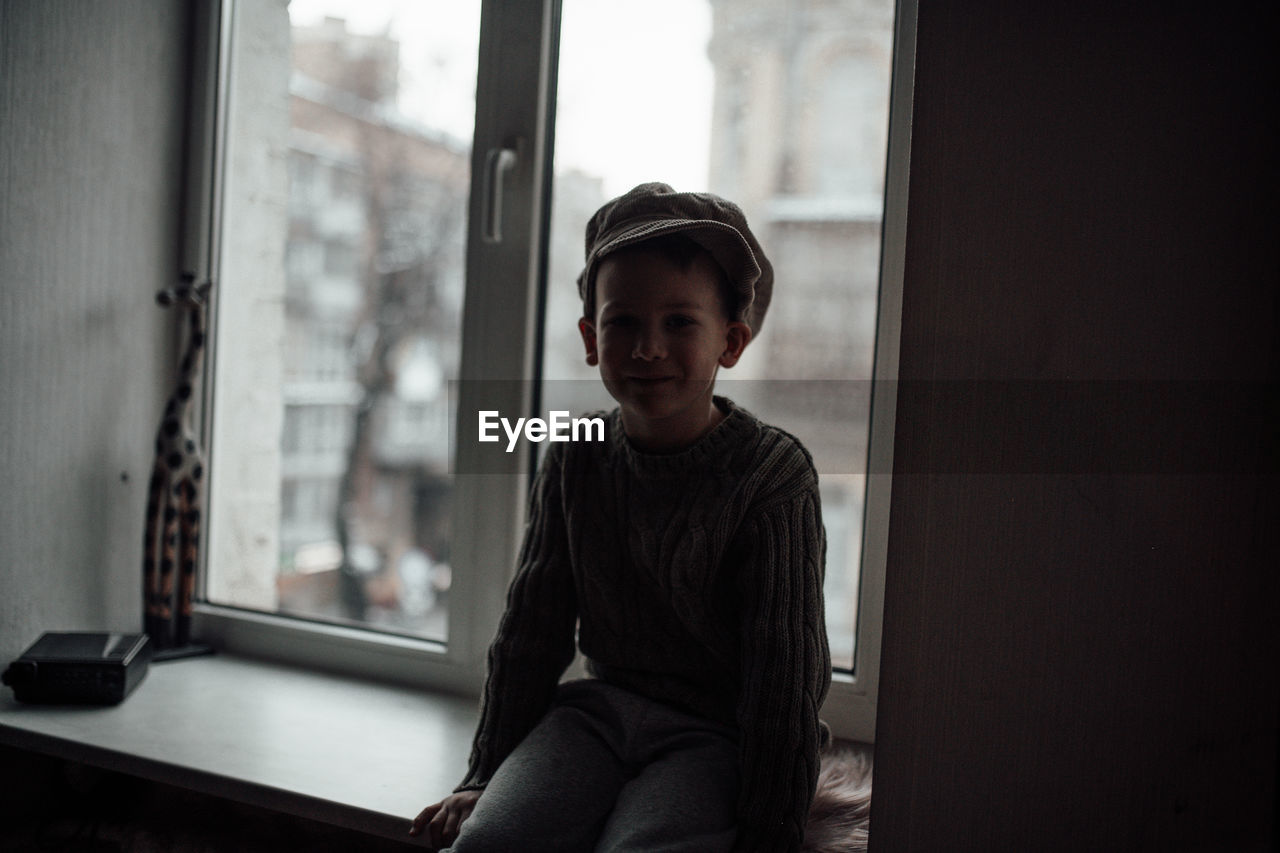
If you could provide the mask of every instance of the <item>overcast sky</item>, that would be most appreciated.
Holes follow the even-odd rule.
[[[705,52],[710,30],[710,6],[697,0],[563,0],[556,149],[558,169],[576,168],[604,178],[606,195],[616,195],[645,180],[665,180],[681,190],[706,189],[713,73]],[[290,13],[294,23],[314,24],[327,15],[346,19],[349,30],[362,33],[388,33],[401,43],[401,110],[410,117],[469,140],[472,133],[479,0],[291,0]]]

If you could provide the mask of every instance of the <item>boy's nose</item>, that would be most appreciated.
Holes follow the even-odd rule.
[[[665,353],[665,344],[661,334],[655,330],[643,330],[637,336],[633,352],[633,358],[646,361],[653,361],[662,358]]]

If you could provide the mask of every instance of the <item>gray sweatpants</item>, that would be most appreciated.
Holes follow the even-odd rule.
[[[568,853],[596,851],[660,853],[729,851],[736,837],[735,808],[739,785],[737,746],[733,730],[600,681],[584,680],[561,685],[552,709],[497,770],[451,849],[452,853],[508,853],[512,851]]]

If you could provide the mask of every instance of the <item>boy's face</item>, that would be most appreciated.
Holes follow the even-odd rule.
[[[659,253],[638,248],[619,252],[602,261],[596,274],[596,315],[579,321],[589,365],[598,366],[606,388],[618,402],[629,434],[637,427],[648,427],[674,439],[688,434],[690,442],[704,433],[707,419],[714,417],[711,400],[717,368],[734,366],[752,335],[746,323],[729,320],[720,296],[718,268],[708,254],[699,255],[686,270]]]

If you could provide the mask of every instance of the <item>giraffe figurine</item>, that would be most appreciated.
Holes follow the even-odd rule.
[[[190,647],[191,610],[198,559],[204,462],[198,439],[191,422],[192,402],[205,344],[207,297],[213,283],[196,284],[194,275],[184,273],[180,284],[161,291],[155,296],[159,305],[187,311],[188,333],[175,389],[167,402],[155,439],[155,459],[149,484],[143,555],[144,628],[156,650]]]

